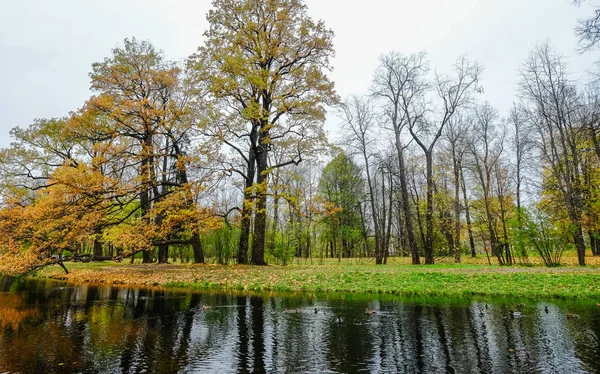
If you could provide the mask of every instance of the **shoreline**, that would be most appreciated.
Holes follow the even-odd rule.
[[[556,268],[513,266],[509,267],[474,265],[444,265],[418,266],[393,264],[382,266],[359,264],[264,266],[234,265],[150,264],[96,263],[92,264],[70,264],[68,274],[58,267],[51,267],[40,270],[35,277],[52,279],[76,283],[84,283],[110,286],[141,287],[203,291],[207,290],[220,291],[349,293],[380,294],[403,296],[446,297],[497,297],[587,299],[600,299],[600,269],[596,267],[572,267],[568,266]]]

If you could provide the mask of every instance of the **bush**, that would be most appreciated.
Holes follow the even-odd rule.
[[[292,261],[297,246],[295,240],[292,236],[280,233],[276,233],[274,243],[273,249],[271,254],[275,260],[276,264],[286,265]]]
[[[525,225],[523,231],[524,236],[531,247],[533,247],[540,255],[546,266],[551,267],[560,266],[563,253],[573,245],[569,243],[568,236],[568,231],[563,227],[548,224],[550,218],[538,211],[535,217],[531,217],[525,216]]]

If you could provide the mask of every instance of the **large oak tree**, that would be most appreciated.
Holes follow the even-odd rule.
[[[264,256],[268,175],[274,168],[300,163],[304,153],[322,144],[325,139],[322,126],[325,119],[325,105],[337,102],[333,84],[325,73],[331,69],[329,60],[334,54],[332,43],[333,34],[322,21],[315,22],[307,14],[306,6],[302,0],[213,0],[213,9],[206,15],[211,27],[205,33],[206,41],[190,59],[190,65],[197,73],[197,82],[204,91],[210,106],[220,113],[211,133],[232,149],[236,158],[242,161],[242,167],[231,169],[244,177],[245,185],[241,232],[237,262],[246,263],[251,219],[254,212],[254,231],[252,239],[252,264],[265,264]],[[271,154],[277,146],[286,149],[286,158],[277,163],[269,163]]]

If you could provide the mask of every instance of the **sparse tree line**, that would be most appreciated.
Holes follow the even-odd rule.
[[[473,256],[480,252],[501,265],[529,262],[528,253],[533,250],[550,266],[559,265],[561,253],[572,246],[576,250],[580,266],[584,265],[586,246],[594,256],[598,254],[598,169],[600,165],[598,80],[584,84],[571,80],[565,60],[546,43],[535,47],[520,68],[519,91],[513,107],[503,118],[489,103],[477,100],[481,67],[461,56],[452,67],[453,72],[448,77],[432,71],[424,53],[405,55],[395,52],[382,56],[369,93],[361,97],[354,96],[345,101],[342,114],[346,151],[364,171],[360,175],[365,181],[363,209],[368,220],[377,263],[385,262],[390,253],[412,255],[413,263],[433,263],[435,256],[453,256],[458,263],[463,253]]]
[[[327,75],[334,52],[332,31],[309,18],[302,0],[247,1],[243,0],[215,0],[207,18],[210,24],[203,45],[183,63],[174,63],[148,42],[128,38],[103,61],[93,64],[90,74],[92,97],[64,118],[39,119],[26,129],[13,128],[11,146],[1,150],[0,260],[3,273],[24,273],[45,265],[72,260],[142,258],[144,262],[190,261],[265,265],[268,261],[285,264],[295,258],[312,259],[364,257],[384,265],[390,256],[410,256],[413,264],[434,263],[437,256],[451,256],[459,263],[462,255],[483,255],[500,264],[528,263],[528,252],[536,250],[547,265],[558,265],[562,251],[573,245],[583,266],[587,247],[595,255],[600,253],[599,195],[600,165],[600,86],[596,79],[585,84],[571,80],[565,60],[547,44],[537,45],[520,67],[520,84],[514,107],[502,116],[490,104],[480,101],[482,66],[462,56],[444,73],[432,67],[425,53],[407,54],[391,52],[382,56],[367,94],[340,101]],[[327,106],[337,111],[343,140],[332,146],[323,129]]]

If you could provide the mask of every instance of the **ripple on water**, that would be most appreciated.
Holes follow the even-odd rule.
[[[415,372],[506,373],[527,371],[538,372],[596,372],[600,370],[600,311],[599,307],[564,301],[526,301],[518,318],[509,314],[520,302],[509,300],[482,301],[430,299],[381,299],[376,295],[321,296],[299,295],[261,297],[232,294],[199,294],[84,286],[54,290],[34,282],[31,286],[26,283],[19,286],[18,291],[0,290],[0,320],[3,327],[0,331],[0,371],[20,371],[24,372],[61,371],[69,364],[72,372],[214,372],[225,373],[263,371],[269,372],[330,373],[355,372]],[[566,312],[579,314],[582,318],[567,320]]]

